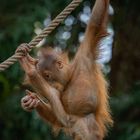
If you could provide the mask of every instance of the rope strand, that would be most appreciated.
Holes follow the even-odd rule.
[[[50,25],[43,30],[42,33],[41,33],[37,36],[30,42],[28,44],[31,49],[34,47],[41,41],[46,37],[61,23],[75,8],[79,6],[79,4],[84,0],[73,0],[58,16],[52,21]],[[0,72],[6,70],[9,66],[14,64],[18,59],[22,57],[22,53],[16,53],[10,57],[6,60],[0,64]]]

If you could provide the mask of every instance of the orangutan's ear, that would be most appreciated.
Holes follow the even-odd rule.
[[[58,69],[62,69],[63,67],[63,62],[59,60],[60,61],[56,61],[56,66]]]

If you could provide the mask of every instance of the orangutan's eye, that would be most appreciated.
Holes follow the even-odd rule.
[[[52,78],[52,76],[50,72],[46,71],[45,70],[44,74],[43,74],[46,79],[47,80],[51,80]]]
[[[50,74],[46,74],[46,78],[49,79],[51,79],[51,75]]]

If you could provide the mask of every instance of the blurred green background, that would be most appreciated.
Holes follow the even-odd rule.
[[[111,35],[103,41],[99,62],[102,64],[105,75],[109,83],[110,101],[111,108],[114,121],[114,127],[110,129],[106,140],[140,140],[140,0],[112,0],[110,8],[110,21],[108,29]],[[26,42],[28,42],[45,27],[47,26],[54,17],[70,3],[70,0],[9,0],[1,0],[0,7],[0,63],[13,54],[19,44]],[[23,76],[23,72],[20,68],[18,62],[4,72],[0,72],[0,140],[70,140],[62,132],[56,138],[51,131],[51,127],[43,122],[39,117],[35,111],[28,113],[23,111],[20,105],[20,99],[25,95],[24,91],[25,89],[22,84]],[[64,49],[68,49],[72,57],[75,53],[80,40],[82,40],[86,25],[90,15],[94,0],[85,0],[53,33],[39,44],[37,48],[41,46],[44,42],[58,46],[60,46]],[[37,49],[33,49],[32,54],[35,55]]]

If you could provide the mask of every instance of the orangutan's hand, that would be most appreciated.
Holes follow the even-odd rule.
[[[34,109],[39,105],[40,101],[32,92],[28,91],[25,92],[28,94],[21,99],[21,104],[22,108],[26,111],[30,111],[29,112],[33,110]]]

